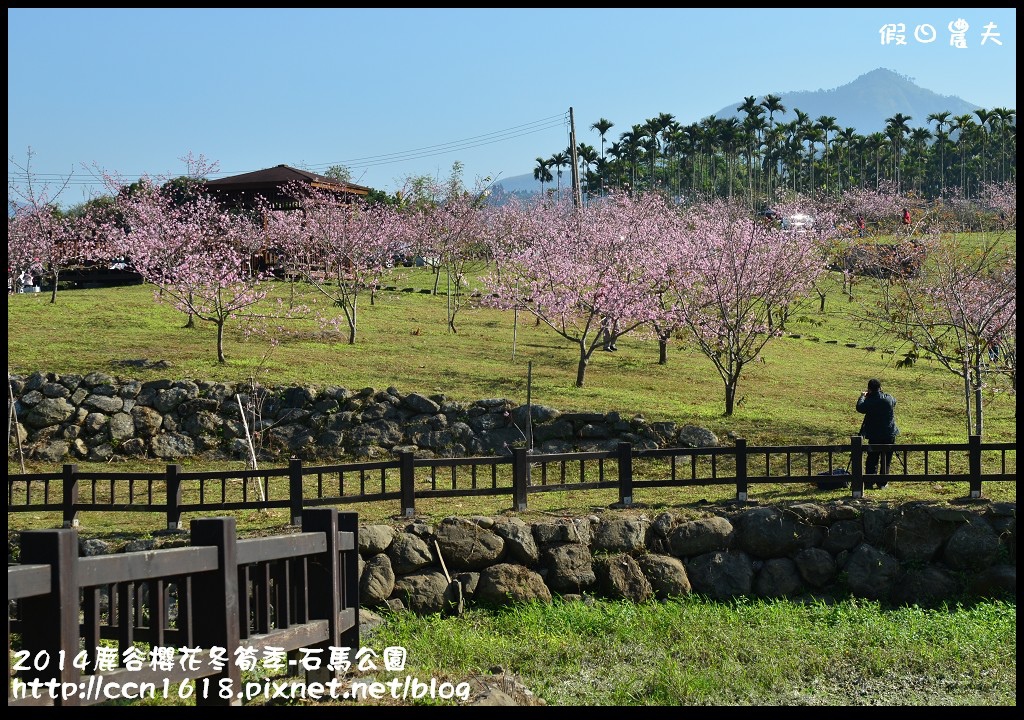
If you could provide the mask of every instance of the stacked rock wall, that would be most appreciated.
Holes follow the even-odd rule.
[[[407,609],[417,613],[454,612],[455,599],[492,606],[531,601],[549,602],[556,598],[607,598],[643,602],[697,594],[719,602],[744,597],[824,601],[853,596],[891,605],[937,605],[987,597],[1014,599],[1016,592],[1016,503],[978,502],[963,506],[923,502],[892,505],[861,500],[843,500],[824,503],[800,503],[778,506],[737,504],[665,511],[651,517],[638,511],[610,509],[585,517],[565,517],[529,523],[514,515],[494,517],[447,517],[435,525],[416,519],[403,525],[361,524],[358,536],[361,607]],[[119,551],[135,552],[187,545],[187,536],[174,532],[130,541]],[[110,541],[82,537],[79,542],[82,557],[116,552]],[[8,531],[9,562],[18,562],[18,532]]]
[[[565,518],[529,524],[515,517],[443,519],[435,528],[419,520],[399,529],[385,524],[360,528],[361,605],[403,607],[419,612],[446,612],[447,571],[461,584],[463,598],[493,605],[532,600],[549,601],[556,595],[618,598],[639,602],[697,593],[718,601],[738,597],[826,599],[848,595],[894,604],[930,604],[976,596],[1015,596],[1015,504],[995,503],[968,508],[914,502],[892,507],[863,501],[841,501],[827,504],[805,503],[780,507],[740,506],[713,511],[663,512],[654,517],[615,511],[583,518]]]
[[[826,504],[807,503],[776,507],[743,506],[646,516],[626,511],[528,524],[516,518],[447,518],[435,527],[417,521],[401,529],[383,525],[360,528],[361,590],[364,605],[402,605],[421,612],[442,611],[449,582],[439,561],[438,552],[468,599],[491,603],[550,598],[556,595],[600,595],[641,601],[697,592],[719,600],[737,596],[808,597],[846,594],[895,603],[943,601],[966,595],[1015,593],[1015,504],[985,503],[963,507],[918,503],[889,507],[860,499]],[[77,458],[105,460],[117,455],[171,460],[192,455],[246,457],[245,427],[252,429],[263,458],[295,455],[308,458],[385,455],[399,449],[443,456],[507,452],[524,441],[524,429],[531,423],[536,447],[543,452],[612,449],[622,440],[640,447],[718,445],[718,438],[703,428],[622,418],[619,414],[564,413],[543,406],[517,407],[503,398],[459,404],[442,396],[384,390],[283,386],[266,388],[211,382],[119,379],[99,372],[84,376],[39,373],[11,377],[21,443],[31,457],[55,462]]]
[[[305,459],[380,458],[402,448],[423,456],[453,457],[486,454],[509,454],[512,447],[523,447],[531,429],[537,450],[551,453],[613,449],[623,440],[638,448],[715,446],[719,441],[709,430],[667,422],[648,422],[641,416],[626,419],[618,413],[565,413],[542,405],[518,406],[504,398],[481,399],[470,403],[456,402],[438,394],[400,393],[396,388],[351,390],[343,387],[274,386],[269,387],[191,380],[138,380],[117,378],[98,372],[82,376],[38,372],[28,376],[11,376],[21,444],[27,457],[54,463],[79,459],[106,461],[118,456],[172,460],[194,456],[217,458],[248,458],[248,428],[260,459],[277,460],[294,456]],[[17,443],[10,443],[9,452],[17,452]]]

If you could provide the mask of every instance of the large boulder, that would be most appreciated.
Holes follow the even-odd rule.
[[[642,603],[650,599],[654,594],[652,586],[637,561],[631,555],[624,553],[602,556],[595,560],[594,567],[598,588],[605,597],[616,599],[624,599],[638,603]]]
[[[484,529],[478,524],[462,518],[450,517],[442,520],[436,528],[436,537],[442,557],[450,570],[480,570],[499,561],[504,552],[504,540],[497,533]]]
[[[551,592],[539,574],[525,567],[509,563],[499,563],[488,568],[481,572],[474,593],[475,599],[483,603],[499,606],[536,601],[550,603],[552,599]]]
[[[685,564],[694,591],[714,600],[726,600],[751,594],[754,575],[753,565],[749,556],[741,551],[714,551],[693,558]]]
[[[546,571],[545,580],[553,592],[578,594],[593,587],[596,581],[596,577],[593,567],[593,560],[589,546],[581,543],[564,543],[557,545],[547,546],[542,549],[540,555],[540,565]]]

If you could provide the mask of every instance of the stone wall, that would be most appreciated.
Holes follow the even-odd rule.
[[[351,390],[343,387],[278,386],[268,387],[194,380],[133,380],[96,372],[83,376],[37,372],[28,376],[10,375],[19,425],[17,431],[26,457],[48,462],[105,461],[121,456],[172,461],[193,456],[222,459],[249,457],[246,429],[250,431],[259,459],[280,460],[293,456],[307,459],[374,458],[388,456],[397,450],[412,450],[420,457],[510,454],[512,447],[524,447],[531,430],[537,450],[552,453],[614,449],[621,440],[640,448],[716,446],[719,440],[707,429],[668,422],[648,422],[642,415],[624,419],[619,413],[566,413],[538,404],[531,409],[502,398],[484,399],[469,403],[456,402],[440,394],[400,393],[396,388]],[[17,453],[17,442],[9,443],[9,453]]]
[[[660,513],[655,516],[611,510],[584,518],[565,518],[529,524],[515,517],[443,519],[435,528],[419,520],[401,528],[377,524],[359,528],[361,605],[403,607],[419,612],[450,611],[453,599],[445,569],[459,585],[462,599],[496,605],[525,600],[550,601],[553,596],[598,596],[639,602],[695,593],[720,601],[738,597],[827,599],[848,595],[894,604],[928,604],[974,596],[1015,596],[1015,503],[986,503],[964,508],[932,503],[910,503],[898,506],[844,500],[825,504],[803,503],[779,507],[741,506]]]
[[[367,606],[403,606],[422,613],[448,609],[454,589],[465,600],[491,602],[596,595],[640,601],[696,592],[718,600],[734,597],[828,597],[845,594],[893,603],[925,603],[970,595],[1015,594],[1015,503],[981,503],[964,507],[923,503],[890,506],[861,499],[764,507],[745,505],[664,512],[652,518],[632,510],[528,524],[516,518],[447,518],[434,527],[418,520],[402,527],[374,525],[360,528],[362,603]],[[279,386],[269,388],[186,380],[139,381],[95,373],[84,376],[37,373],[11,377],[21,441],[30,456],[49,461],[137,456],[172,460],[188,456],[247,457],[246,424],[255,432],[261,457],[377,457],[400,449],[441,456],[506,452],[525,443],[528,409],[501,398],[459,404],[442,396],[384,390]],[[718,445],[718,439],[705,429],[597,413],[566,413],[534,404],[531,423],[536,447],[543,452],[612,449],[622,440],[640,447]],[[439,554],[456,583],[448,582]]]
[[[460,603],[496,606],[525,601],[550,602],[554,597],[623,599],[635,602],[697,594],[719,602],[741,597],[831,601],[852,595],[890,605],[915,604],[926,606],[985,597],[1014,598],[1016,593],[1016,503],[977,502],[964,507],[926,502],[892,505],[861,500],[841,500],[824,503],[799,503],[782,506],[754,506],[746,504],[665,511],[651,517],[638,511],[608,510],[586,517],[567,517],[528,523],[514,516],[445,518],[434,526],[420,519],[397,525],[375,524],[359,526],[360,606],[372,609],[406,609],[419,613],[458,613]],[[121,551],[140,551],[186,543],[182,536],[173,534],[130,542]],[[85,538],[79,543],[82,556],[112,552],[109,542]]]

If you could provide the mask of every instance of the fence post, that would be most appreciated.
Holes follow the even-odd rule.
[[[513,508],[517,511],[525,511],[527,507],[527,498],[530,473],[530,464],[528,460],[528,448],[512,448],[513,494]]]
[[[982,472],[981,451],[981,435],[972,435],[968,437],[969,443],[969,467],[970,499],[980,499],[982,496],[982,485],[981,476]]]
[[[414,454],[411,452],[403,451],[399,453],[400,487],[402,514],[409,519],[415,515],[415,483]]]
[[[26,676],[43,681],[55,680],[59,683],[73,683],[77,688],[80,678],[80,670],[71,661],[79,652],[78,533],[72,529],[22,531],[21,536],[20,564],[45,564],[50,566],[50,591],[47,595],[18,600],[21,621],[22,649],[30,652],[33,659],[45,650],[50,660],[40,668],[32,662]],[[65,699],[61,692],[54,700],[55,706],[80,706],[76,693]],[[63,654],[65,661],[62,668],[56,660]]]
[[[620,503],[626,506],[631,506],[633,501],[632,445],[628,442],[620,442],[617,447],[618,457],[618,476]]]
[[[190,544],[195,547],[212,546],[217,548],[218,569],[192,575],[192,605],[196,610],[193,616],[194,643],[200,648],[207,651],[214,647],[223,648],[228,659],[235,658],[240,642],[240,605],[237,554],[236,522],[234,516],[192,519],[190,526]],[[220,672],[211,677],[211,690],[206,695],[196,692],[196,705],[221,705],[242,706],[242,700],[235,695],[242,690],[240,668],[236,662],[228,661]],[[217,690],[224,679],[228,680],[233,691],[228,698],[222,698]]]
[[[290,515],[291,519],[290,524],[293,526],[300,526],[302,522],[303,494],[302,460],[294,457],[289,459],[289,499]]]
[[[348,548],[343,544],[341,548],[342,552],[339,571],[342,582],[341,597],[341,608],[343,612],[351,611],[354,623],[351,627],[340,632],[340,638],[341,646],[358,648],[360,643],[359,626],[359,608],[360,598],[358,519],[358,512],[338,512],[338,528],[340,533],[351,533],[352,547]]]
[[[863,497],[863,438],[859,435],[851,436],[851,471],[852,475],[850,484],[852,496],[855,499]]]
[[[76,506],[79,499],[79,489],[77,471],[77,464],[65,464],[62,469],[63,495],[63,528],[79,527],[79,520]]]
[[[746,502],[748,498],[748,491],[747,478],[748,474],[747,459],[747,443],[745,438],[737,438],[735,442],[735,450],[737,501],[742,502]]]
[[[338,549],[338,511],[334,508],[310,508],[302,511],[300,520],[303,532],[324,533],[326,544],[324,554],[309,557],[307,562],[306,585],[306,595],[310,620],[326,619],[328,626],[327,640],[315,647],[322,648],[320,668],[307,672],[306,682],[328,682],[331,674],[327,667],[331,646],[341,647],[339,630],[340,588]]]
[[[180,508],[182,500],[181,482],[179,475],[182,467],[178,464],[168,464],[166,472],[166,517],[168,530],[181,530],[181,510]]]

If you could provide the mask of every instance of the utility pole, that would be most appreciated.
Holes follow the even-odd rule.
[[[581,208],[582,203],[582,199],[577,159],[577,150],[573,109],[571,106],[569,109],[570,123],[570,149],[572,173],[573,199],[574,206],[577,210]]]

